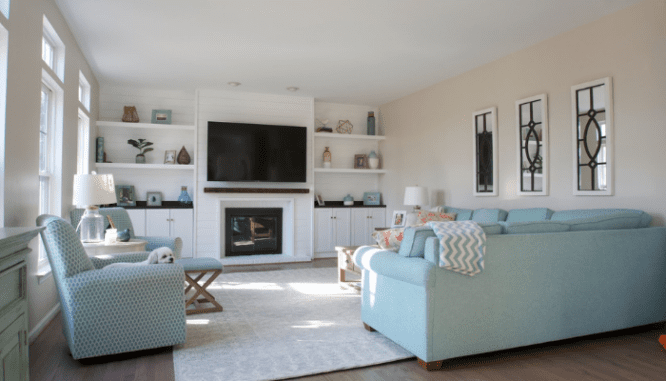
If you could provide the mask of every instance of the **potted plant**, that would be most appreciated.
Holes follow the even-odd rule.
[[[138,149],[139,149],[140,153],[136,155],[135,163],[145,163],[145,153],[153,150],[153,148],[146,148],[154,144],[151,142],[149,142],[145,139],[138,139],[138,141],[133,139],[129,139],[127,144],[129,144]]]

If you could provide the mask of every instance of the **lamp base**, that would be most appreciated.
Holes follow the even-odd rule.
[[[86,206],[86,210],[80,221],[80,237],[82,242],[89,243],[98,243],[104,241],[104,217],[98,213],[99,208],[96,206]]]

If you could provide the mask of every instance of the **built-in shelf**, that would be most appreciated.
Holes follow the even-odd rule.
[[[195,165],[163,164],[147,164],[125,163],[94,163],[97,168],[111,169],[115,168],[120,169],[153,169],[176,170],[193,170]]]
[[[384,169],[362,169],[340,168],[315,168],[314,171],[320,173],[343,173],[366,174],[383,174],[388,171]]]
[[[310,192],[310,188],[234,188],[212,187],[204,187],[204,193],[253,193],[276,194],[306,194]]]
[[[120,128],[132,128],[155,129],[163,129],[190,131],[194,131],[195,127],[192,125],[186,125],[164,124],[140,123],[119,122],[105,121],[97,121],[96,125],[99,127]]]
[[[375,140],[373,141],[383,140],[386,138],[385,136],[373,135],[346,134],[342,134],[334,132],[332,133],[320,132],[314,134],[315,138],[330,138],[341,139],[364,140]]]

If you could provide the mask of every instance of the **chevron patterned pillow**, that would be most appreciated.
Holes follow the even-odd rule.
[[[379,231],[375,231],[372,236],[377,242],[380,248],[397,252],[399,249],[402,241],[404,237],[404,228],[398,228],[394,229],[391,229]]]

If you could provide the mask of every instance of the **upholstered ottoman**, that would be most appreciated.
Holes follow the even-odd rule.
[[[218,260],[211,258],[185,258],[174,261],[183,267],[185,273],[185,277],[188,284],[184,291],[186,295],[192,288],[196,289],[194,295],[188,298],[185,306],[187,315],[193,314],[223,311],[223,307],[216,301],[214,296],[207,292],[206,289],[219,275],[223,270],[223,266]],[[211,275],[203,284],[199,283],[205,275]],[[212,304],[212,307],[207,307],[202,304]]]

